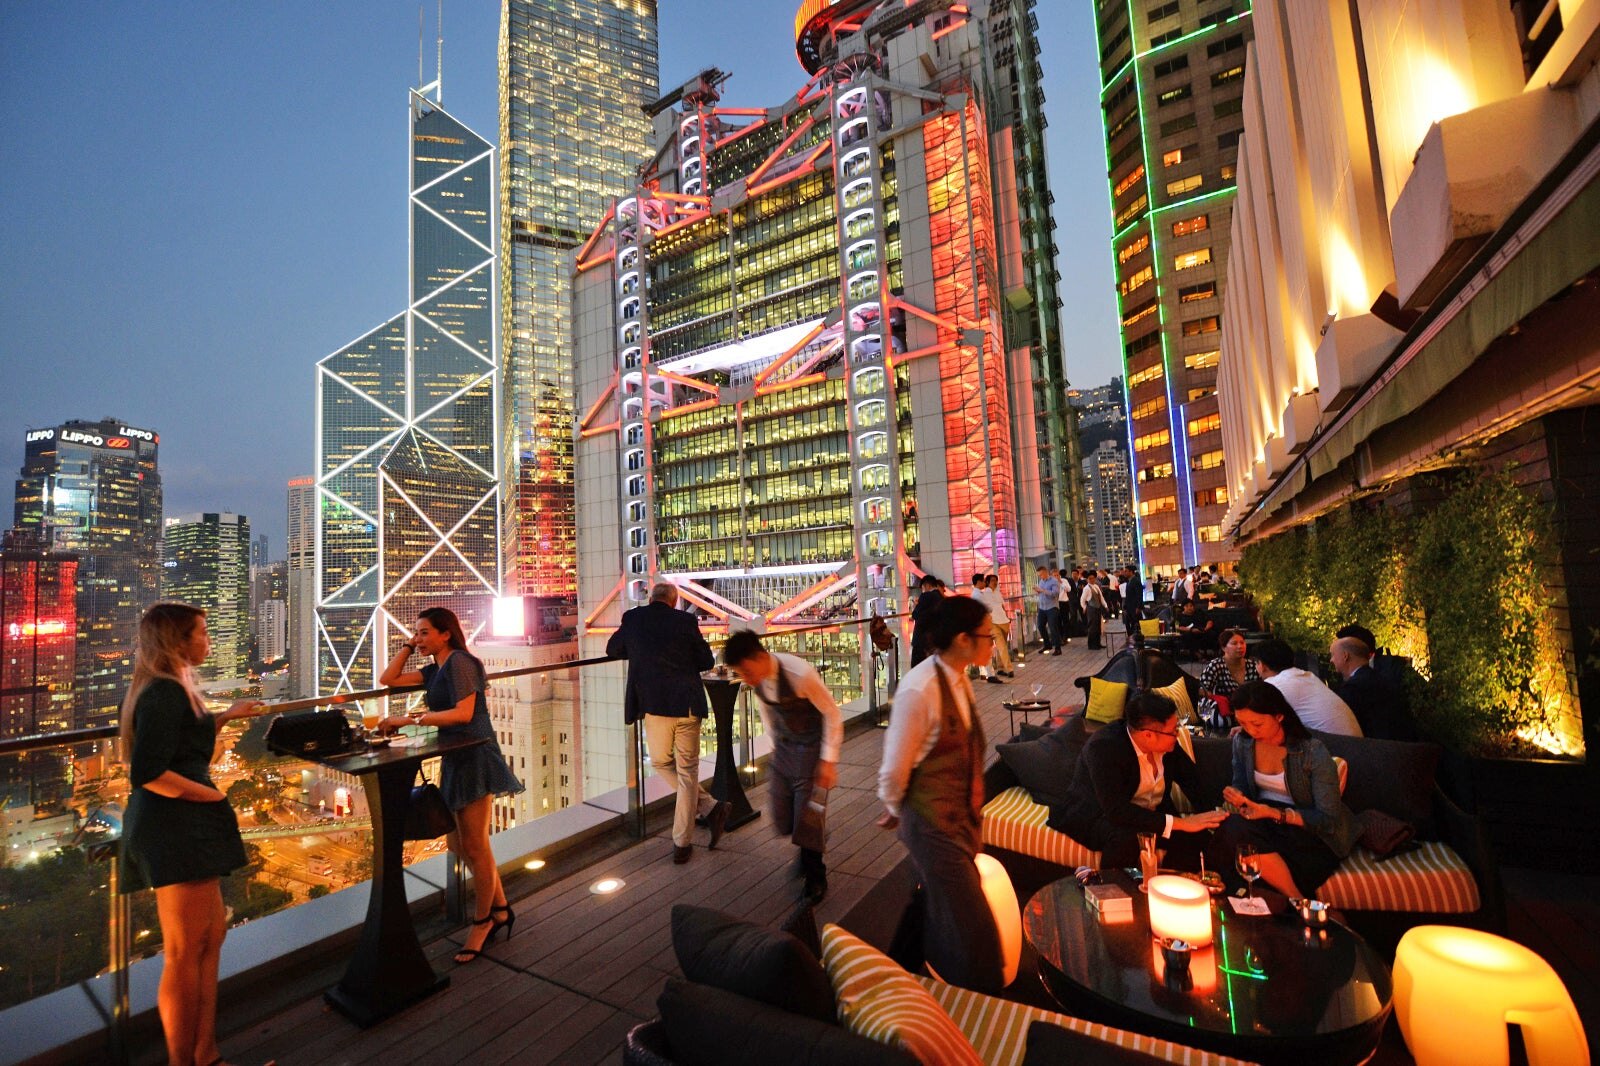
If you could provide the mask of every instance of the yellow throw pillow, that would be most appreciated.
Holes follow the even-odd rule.
[[[1162,624],[1160,620],[1156,619],[1143,619],[1139,621],[1140,634],[1146,637],[1152,637],[1161,635],[1162,631]]]
[[[1129,689],[1128,685],[1099,678],[1091,678],[1089,698],[1086,709],[1086,716],[1088,720],[1104,724],[1122,720]]]
[[[1177,708],[1179,723],[1188,723],[1198,720],[1198,715],[1192,703],[1185,683],[1185,679],[1180,677],[1168,686],[1157,688],[1151,688],[1151,692],[1164,696],[1173,702]]]
[[[888,1045],[903,1048],[926,1066],[983,1066],[971,1043],[921,984],[890,958],[837,925],[826,924],[821,932],[822,963],[834,990],[840,1021],[849,1032]]]

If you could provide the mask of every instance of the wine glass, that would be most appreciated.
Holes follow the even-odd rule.
[[[1246,843],[1238,846],[1236,856],[1236,867],[1240,875],[1246,880],[1249,887],[1248,894],[1253,897],[1253,884],[1261,875],[1260,858],[1255,845]]]

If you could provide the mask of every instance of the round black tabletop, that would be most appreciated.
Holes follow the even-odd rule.
[[[1121,870],[1103,871],[1106,883],[1119,886],[1133,898],[1132,916],[1104,922],[1086,903],[1082,887],[1071,877],[1050,884],[1031,897],[1023,913],[1024,936],[1039,955],[1041,978],[1067,1012],[1182,1043],[1258,1061],[1353,1063],[1362,1061],[1375,1048],[1391,1009],[1391,974],[1384,960],[1359,936],[1336,921],[1313,933],[1290,913],[1281,897],[1267,895],[1274,912],[1271,916],[1240,915],[1220,897],[1213,907],[1214,944],[1193,954],[1188,981],[1168,981],[1159,948],[1150,931],[1146,898]]]

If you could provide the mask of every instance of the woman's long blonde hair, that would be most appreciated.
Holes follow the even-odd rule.
[[[120,728],[124,759],[131,757],[134,708],[141,693],[154,680],[163,678],[177,682],[185,691],[197,717],[203,717],[208,713],[201,695],[194,682],[192,667],[183,654],[196,624],[205,618],[205,610],[181,603],[158,603],[147,610],[140,621],[133,674],[128,691],[121,706]]]

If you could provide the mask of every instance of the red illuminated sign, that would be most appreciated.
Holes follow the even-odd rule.
[[[106,439],[105,447],[113,449],[127,449],[131,447],[131,441],[124,437],[114,437]]]

